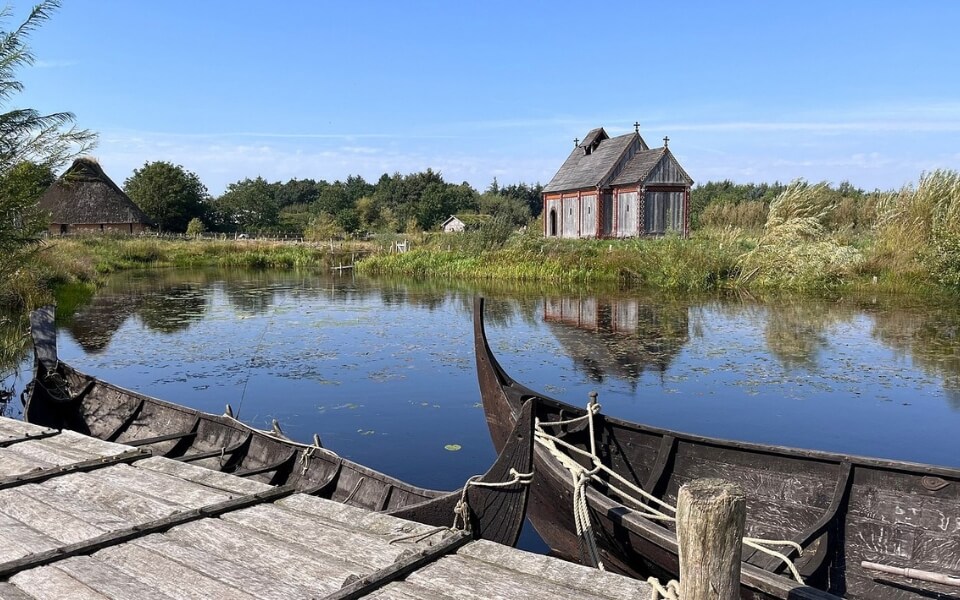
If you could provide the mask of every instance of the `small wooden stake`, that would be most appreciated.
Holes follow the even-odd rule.
[[[701,479],[683,485],[679,491],[677,510],[677,535],[679,547],[680,577],[680,597],[684,600],[738,600],[740,596],[741,549],[746,515],[745,495],[738,485],[718,479]]]

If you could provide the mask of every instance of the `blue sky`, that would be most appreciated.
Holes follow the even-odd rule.
[[[27,89],[7,105],[76,113],[78,125],[100,133],[96,157],[119,184],[147,161],[168,160],[197,173],[213,194],[220,194],[228,183],[259,175],[271,181],[308,177],[333,181],[356,173],[373,182],[383,173],[437,169],[451,182],[467,181],[482,191],[495,176],[500,183],[548,181],[572,148],[573,139],[600,125],[613,135],[629,132],[637,120],[648,145],[659,146],[668,134],[672,151],[696,181],[848,180],[865,189],[900,187],[932,169],[960,167],[960,1],[650,2],[307,2],[66,0],[60,11],[31,37],[37,63],[20,74]],[[24,16],[30,4],[16,2],[15,19]]]

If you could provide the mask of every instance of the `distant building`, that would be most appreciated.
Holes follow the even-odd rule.
[[[680,165],[668,148],[669,138],[664,138],[664,147],[650,149],[638,133],[639,123],[634,133],[610,138],[603,128],[592,129],[581,143],[575,139],[575,148],[552,179],[543,189],[544,235],[550,237],[575,238],[617,238],[659,235],[671,232],[687,235],[690,227],[689,204],[690,191],[693,181]]]
[[[151,220],[105,173],[97,161],[90,158],[78,158],[60,178],[49,187],[39,200],[39,208],[50,215],[50,235],[90,232],[107,232],[140,233],[152,226]]]
[[[462,214],[460,215],[454,215],[450,217],[441,224],[442,231],[446,233],[461,232],[478,228],[484,223],[491,221],[491,215],[475,214]]]

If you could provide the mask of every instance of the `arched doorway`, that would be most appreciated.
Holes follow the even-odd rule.
[[[548,236],[557,236],[557,214],[556,209],[551,209],[549,215]]]

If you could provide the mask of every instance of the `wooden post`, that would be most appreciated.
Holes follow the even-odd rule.
[[[684,600],[738,600],[740,596],[741,549],[746,515],[745,495],[738,485],[718,479],[699,479],[684,485],[679,490],[677,510],[677,537],[679,546],[680,578],[680,597]]]

